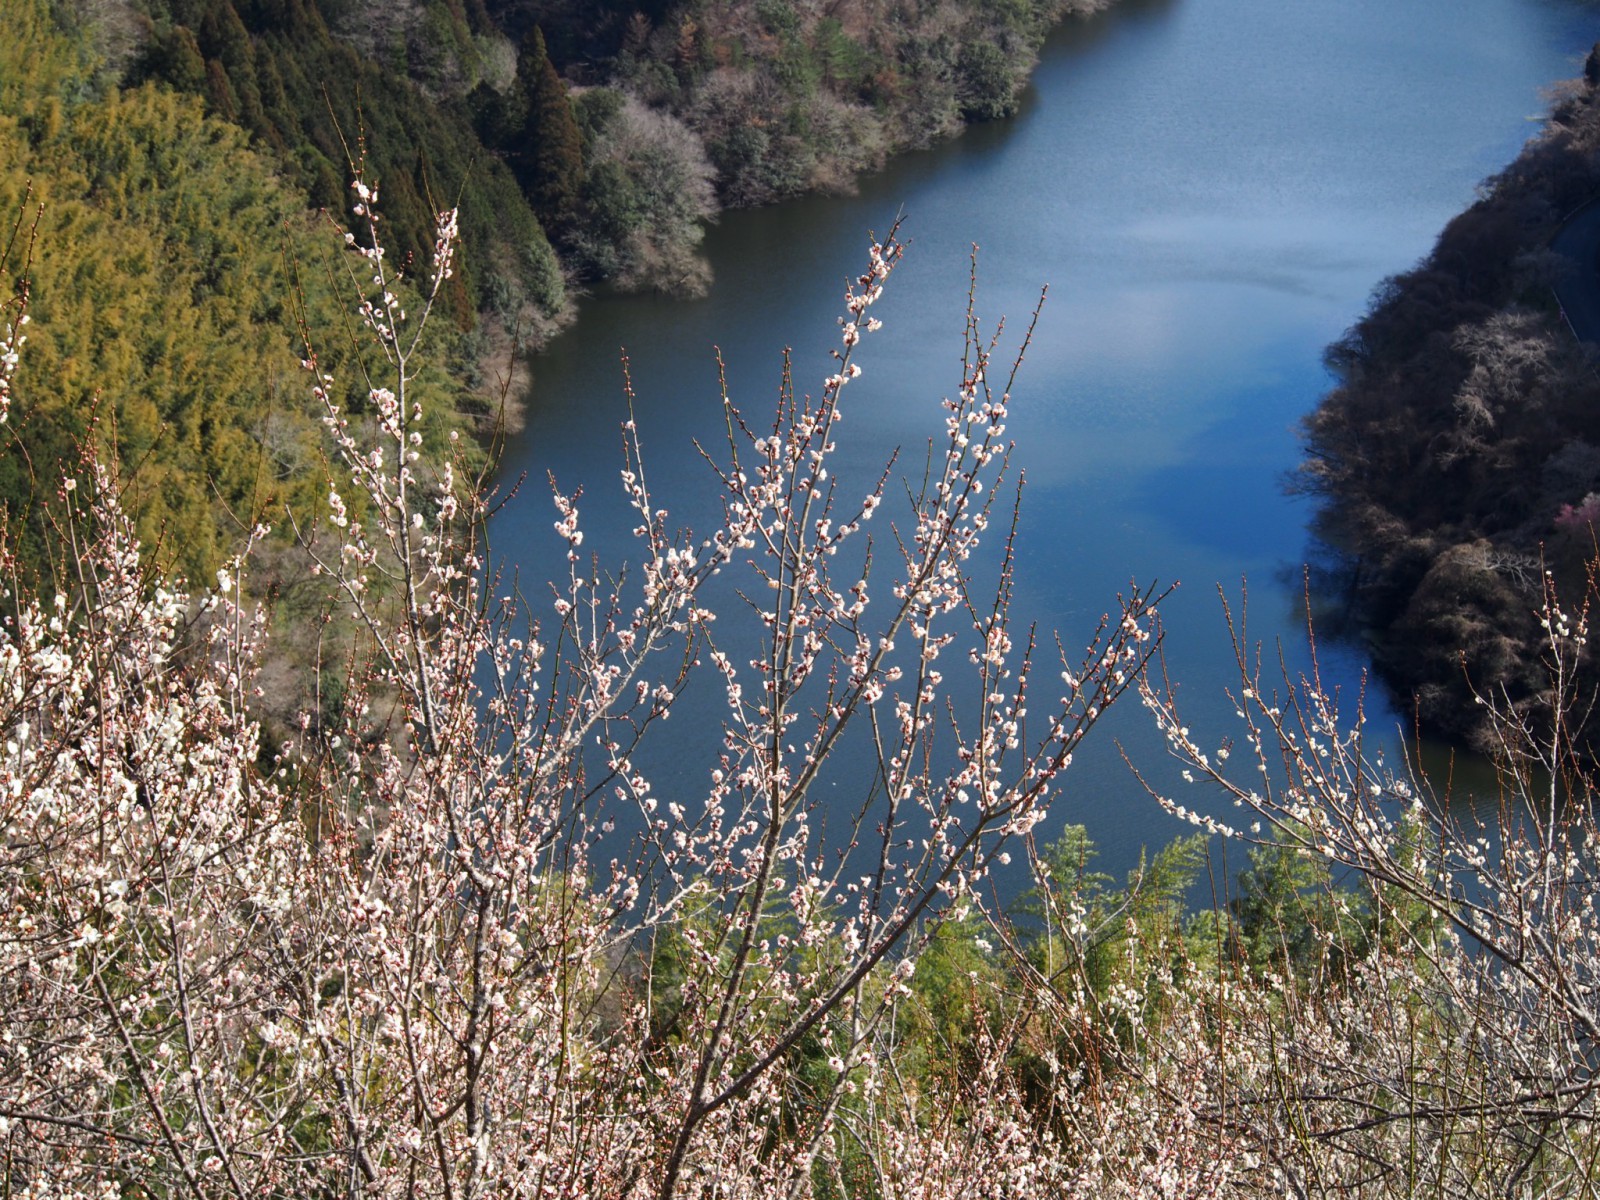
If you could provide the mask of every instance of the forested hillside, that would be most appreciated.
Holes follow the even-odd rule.
[[[129,81],[151,79],[203,100],[209,113],[248,131],[254,145],[306,195],[310,206],[342,214],[351,163],[364,156],[369,176],[382,184],[398,261],[425,262],[432,246],[434,216],[442,207],[459,206],[464,234],[478,250],[475,263],[453,282],[450,304],[457,321],[470,328],[479,309],[489,309],[508,320],[550,317],[564,305],[561,270],[543,229],[509,169],[481,145],[459,107],[446,102],[490,72],[506,70],[502,46],[492,40],[482,47],[453,16],[398,43],[419,50],[393,59],[350,38],[336,37],[317,2],[232,4],[231,0],[147,0],[145,34],[128,55],[124,73]],[[327,5],[336,15],[345,6]]]
[[[206,578],[258,519],[277,520],[287,502],[312,515],[325,488],[320,426],[310,408],[294,309],[301,304],[317,329],[334,330],[330,252],[338,239],[243,130],[205,115],[198,101],[153,84],[123,87],[107,76],[92,52],[91,31],[43,0],[10,4],[0,45],[0,209],[24,248],[14,255],[8,284],[26,279],[32,308],[26,359],[18,372],[0,469],[0,500],[28,532],[27,570],[43,569],[52,503],[87,440],[120,462],[127,506],[159,567]],[[460,347],[446,339],[428,387],[438,399],[436,434],[468,408]],[[349,344],[333,336],[319,350],[331,364],[350,362]],[[342,397],[360,412],[363,394]]]
[[[485,249],[474,277],[459,281],[455,307],[492,309],[501,325],[539,323],[561,309],[561,284],[550,242],[568,276],[690,292],[705,286],[705,266],[694,256],[702,224],[721,206],[763,203],[809,190],[843,188],[890,153],[958,132],[963,122],[1011,114],[1046,33],[1062,16],[1097,10],[1110,0],[1021,0],[1001,5],[952,0],[931,4],[826,5],[776,0],[647,0],[639,6],[607,0],[408,0],[138,0],[136,32],[124,54],[129,79],[155,78],[205,99],[209,112],[247,128],[319,206],[336,196],[354,132],[364,126],[374,175],[388,182],[398,251],[414,255],[425,246],[429,202],[459,195],[467,240]]]
[[[1506,171],[1486,184],[1481,199],[1449,224],[1426,260],[1381,286],[1367,315],[1327,352],[1338,383],[1307,422],[1302,485],[1324,498],[1320,530],[1344,560],[1334,587],[1369,633],[1373,660],[1431,728],[1483,741],[1489,730],[1478,696],[1508,698],[1521,709],[1543,710],[1550,698],[1540,647],[1548,635],[1539,622],[1547,572],[1564,595],[1582,595],[1600,509],[1600,380],[1595,348],[1579,344],[1564,321],[1551,286],[1575,267],[1548,250],[1548,242],[1568,214],[1600,193],[1600,60],[1592,55],[1588,70],[1557,102],[1547,127]]]
[[[510,31],[541,23],[554,56],[581,78],[609,82],[682,118],[705,142],[725,204],[761,203],[806,190],[845,188],[856,173],[877,165],[885,155],[952,134],[966,121],[994,119],[1013,113],[1044,36],[1061,18],[1107,8],[1112,0],[1006,0],[1000,4],[958,0],[872,0],[851,4],[796,0],[692,0],[688,3],[573,0],[485,0],[489,11]]]

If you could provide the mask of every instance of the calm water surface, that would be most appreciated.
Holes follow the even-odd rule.
[[[510,448],[509,468],[531,482],[491,529],[495,552],[531,585],[557,562],[543,477],[553,470],[565,491],[583,485],[588,545],[631,553],[616,483],[624,406],[620,353],[629,355],[652,486],[678,522],[704,528],[715,519],[714,495],[690,439],[716,439],[722,423],[713,346],[722,348],[734,400],[755,415],[776,397],[781,350],[794,347],[798,386],[818,391],[845,279],[862,264],[868,229],[884,230],[903,212],[911,247],[878,309],[886,328],[867,342],[851,398],[841,477],[868,480],[897,445],[916,452],[942,427],[938,400],[957,386],[971,246],[979,245],[979,312],[1021,328],[1045,284],[1050,293],[1007,426],[1026,478],[1017,615],[1080,646],[1129,581],[1182,582],[1166,609],[1170,666],[1195,729],[1219,740],[1232,732],[1232,705],[1222,696],[1232,658],[1216,587],[1237,600],[1247,580],[1250,639],[1282,643],[1296,671],[1308,664],[1300,582],[1309,509],[1281,486],[1297,461],[1296,424],[1328,385],[1320,352],[1360,314],[1374,285],[1424,255],[1440,228],[1535,130],[1550,83],[1575,75],[1600,29],[1595,0],[1124,0],[1113,13],[1060,30],[1046,49],[1023,112],[859,181],[858,192],[726,215],[705,240],[717,281],[705,301],[600,296],[582,304],[579,322],[536,361],[529,426]],[[1165,782],[1172,777],[1143,713],[1130,703],[1103,725],[1094,752],[1081,755],[1049,828],[1080,821],[1102,847],[1102,865],[1119,871],[1186,828],[1162,814],[1131,779],[1114,741]],[[693,697],[659,786],[697,788],[716,740],[715,696]],[[1323,647],[1323,676],[1353,698],[1363,666],[1352,651]],[[1399,724],[1387,700],[1368,692],[1367,714],[1387,730]]]

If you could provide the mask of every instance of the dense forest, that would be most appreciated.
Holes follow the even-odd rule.
[[[1479,201],[1448,224],[1428,258],[1378,288],[1369,311],[1326,355],[1338,382],[1305,424],[1307,459],[1296,482],[1325,500],[1318,530],[1338,554],[1339,565],[1326,581],[1331,601],[1348,607],[1381,672],[1415,707],[1422,725],[1497,750],[1481,698],[1508,699],[1521,710],[1547,710],[1552,699],[1541,648],[1547,635],[1540,622],[1548,585],[1565,597],[1581,597],[1596,547],[1594,521],[1600,506],[1600,379],[1593,347],[1579,343],[1564,319],[1552,285],[1589,268],[1551,252],[1549,242],[1565,218],[1600,192],[1600,60],[1591,55],[1585,76],[1559,94],[1545,129],[1503,173],[1485,183]]]
[[[425,248],[429,215],[444,197],[459,198],[467,238],[484,249],[484,266],[457,283],[457,311],[470,305],[537,326],[562,308],[561,276],[691,292],[705,285],[705,266],[694,254],[701,226],[720,206],[764,203],[813,189],[841,189],[888,154],[957,132],[963,122],[1009,116],[1047,30],[1064,15],[1102,8],[1107,0],[1021,0],[1004,6],[949,0],[934,4],[818,5],[781,0],[602,3],[435,0],[397,4],[368,0],[139,0],[133,43],[121,50],[127,80],[154,79],[203,98],[210,113],[248,130],[317,205],[336,209],[354,130],[361,129],[373,173],[387,182],[397,252],[414,256]]]
[[[27,363],[18,373],[0,481],[0,496],[38,550],[26,565],[43,566],[49,503],[86,441],[113,451],[124,469],[128,504],[160,568],[201,578],[213,572],[253,523],[291,503],[315,514],[321,464],[320,429],[308,408],[299,320],[332,329],[331,231],[242,129],[205,116],[197,100],[151,84],[123,88],[107,81],[86,37],[63,27],[49,5],[28,3],[8,11],[8,36],[0,46],[0,205],[31,252],[13,264],[12,283],[25,280],[31,307]],[[441,399],[434,438],[472,409],[463,382],[468,364],[457,340],[446,340],[426,386]],[[332,365],[349,362],[348,343],[332,337],[319,351]],[[346,400],[359,411],[364,398],[353,392]]]

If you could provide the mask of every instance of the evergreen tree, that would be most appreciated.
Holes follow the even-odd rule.
[[[527,110],[520,143],[513,155],[524,190],[547,229],[568,233],[576,219],[584,174],[582,138],[565,85],[548,56],[542,31],[536,25],[520,45],[518,63],[518,85]]]
[[[181,91],[192,93],[203,93],[207,86],[205,60],[193,32],[185,26],[174,26],[170,31],[154,36],[146,52],[147,60],[143,74],[167,80],[174,87]],[[137,72],[134,81],[139,81]]]
[[[445,102],[331,33],[320,8],[341,12],[342,0],[149,0],[171,31],[154,35],[135,69],[134,80],[158,80],[205,98],[210,111],[249,129],[259,150],[273,153],[288,182],[305,190],[312,207],[348,216],[348,162],[358,133],[364,135],[367,175],[382,183],[389,245],[396,262],[423,263],[431,253],[437,209],[459,205],[462,235],[478,252],[473,261],[493,268],[476,272],[461,264],[445,301],[456,322],[468,327],[493,297],[508,298],[513,324],[522,305],[530,322],[557,312],[564,305],[560,267],[520,183],[498,156],[486,153],[460,105]],[[522,91],[512,87],[507,93],[509,116],[493,149],[506,152],[519,145],[524,120]],[[455,1],[434,0],[432,13],[441,19],[456,12]]]

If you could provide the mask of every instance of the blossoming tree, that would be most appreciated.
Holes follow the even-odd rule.
[[[53,594],[13,597],[0,636],[0,794],[6,838],[0,857],[0,1110],[13,1195],[800,1195],[840,1156],[841,1114],[888,1085],[879,1053],[922,946],[1041,819],[1080,740],[1137,677],[1153,647],[1151,596],[1128,597],[1079,661],[1052,663],[1011,625],[1009,534],[996,579],[981,591],[968,566],[996,514],[1009,392],[989,383],[993,350],[969,323],[966,366],[928,475],[903,507],[886,500],[891,473],[853,497],[829,474],[839,423],[882,289],[902,251],[891,232],[847,293],[836,367],[815,398],[788,392],[769,422],[754,423],[727,401],[727,448],[708,457],[723,491],[723,523],[698,538],[675,530],[652,492],[630,425],[621,485],[638,515],[633,579],[584,552],[577,497],[554,495],[567,561],[548,608],[503,597],[478,545],[486,492],[451,460],[427,462],[413,388],[427,324],[456,252],[455,214],[441,214],[432,271],[417,290],[384,259],[375,188],[357,179],[355,209],[366,235],[347,239],[367,347],[369,417],[340,412],[309,335],[306,359],[337,462],[321,527],[288,514],[308,554],[367,634],[341,725],[263,747],[250,705],[267,622],[247,592],[248,550],[200,592],[147,579],[109,472],[88,455],[57,498],[67,570]],[[657,796],[647,763],[650,741],[691,675],[715,679],[725,711],[695,795]],[[847,836],[822,834],[814,791],[850,738],[869,752]],[[757,633],[753,650],[724,649],[707,596],[716,575],[734,576]]]

